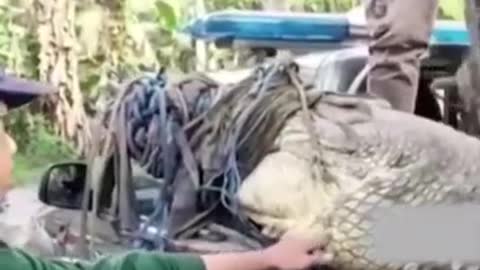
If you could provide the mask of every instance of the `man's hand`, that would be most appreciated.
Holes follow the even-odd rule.
[[[222,254],[212,255],[206,255],[202,256],[206,270],[268,270],[272,269],[279,270],[303,270],[315,266],[329,264],[334,257],[330,254],[325,253],[322,249],[326,243],[326,239],[315,239],[306,238],[292,233],[288,233],[276,244],[263,250],[239,253]]]
[[[293,233],[287,233],[278,243],[268,248],[264,251],[266,256],[270,262],[270,265],[279,270],[296,270],[307,269],[313,266],[324,265],[329,263],[333,260],[333,255],[329,254],[322,250],[325,246],[327,242],[326,236],[324,239],[309,239]]]

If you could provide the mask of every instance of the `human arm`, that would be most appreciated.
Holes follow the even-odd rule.
[[[315,265],[327,264],[332,259],[330,255],[320,252],[323,242],[303,239],[287,235],[283,240],[270,247],[262,250],[239,253],[229,253],[214,255],[205,255],[201,256],[174,254],[164,254],[149,252],[131,252],[126,254],[106,257],[94,263],[74,263],[58,262],[50,260],[42,260],[17,249],[0,248],[0,269],[17,270],[265,270],[276,269],[280,270],[305,269]]]
[[[204,263],[200,257],[192,255],[168,254],[164,254],[149,252],[132,252],[122,255],[109,256],[92,263],[81,262],[77,263],[63,262],[52,260],[42,259],[29,255],[29,254],[17,249],[2,248],[0,251],[0,269],[17,270],[185,270],[205,270]]]
[[[332,255],[321,251],[325,243],[325,239],[318,240],[301,238],[288,232],[277,244],[263,250],[240,253],[236,253],[212,255],[204,255],[202,258],[207,270],[266,270],[275,269],[279,270],[306,269],[315,266],[329,264],[334,257]]]

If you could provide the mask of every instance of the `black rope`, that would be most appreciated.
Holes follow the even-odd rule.
[[[212,101],[207,91],[202,92],[194,101],[193,107],[189,107],[187,113],[178,107],[167,91],[167,79],[165,74],[161,72],[156,77],[148,76],[144,76],[132,82],[128,87],[130,92],[123,102],[126,107],[127,135],[127,142],[129,154],[132,158],[138,162],[148,173],[157,178],[165,178],[165,167],[169,168],[172,164],[166,165],[174,160],[178,160],[179,156],[165,156],[164,150],[166,146],[165,140],[169,141],[173,140],[172,126],[175,125],[182,127],[186,124],[185,119],[192,119],[199,116],[210,108]],[[216,87],[213,85],[207,85],[207,87]],[[173,164],[175,168],[177,164]]]
[[[189,120],[193,119],[206,112],[213,104],[212,91],[218,86],[205,78],[201,78],[203,85],[187,85],[196,79],[183,81],[177,88],[200,87],[200,91],[189,104],[182,90],[191,90],[189,89],[181,89],[175,93],[168,92],[167,79],[166,74],[162,71],[155,76],[144,75],[127,85],[126,94],[121,101],[125,114],[125,138],[127,142],[128,156],[133,159],[152,176],[156,178],[163,178],[164,182],[154,212],[134,235],[133,244],[134,248],[163,249],[167,245],[166,238],[169,218],[174,195],[173,186],[176,175],[181,165],[180,151],[174,137],[180,132],[184,132],[182,128]],[[143,238],[146,234],[146,230],[153,225],[158,231],[158,235],[153,244]]]
[[[184,128],[194,119],[199,118],[212,108],[214,100],[214,90],[218,90],[218,85],[201,77],[193,78],[173,86],[167,84],[167,77],[163,71],[154,76],[145,75],[135,80],[127,86],[126,93],[121,102],[125,113],[125,138],[127,142],[127,150],[129,157],[137,161],[148,173],[157,178],[164,178],[165,182],[160,193],[154,212],[135,235],[133,243],[134,248],[162,249],[168,244],[166,237],[171,205],[173,201],[173,187],[176,174],[179,170],[182,162],[182,152],[176,142],[177,132],[185,132]],[[235,127],[228,138],[230,142],[227,150],[227,159],[221,174],[215,177],[220,177],[220,183],[211,179],[207,179],[198,188],[197,193],[215,193],[219,194],[215,202],[208,202],[213,205],[219,202],[235,219],[239,220],[243,231],[264,242],[266,240],[241,212],[235,198],[242,181],[241,163],[238,159],[238,151],[252,133],[246,123],[252,118],[258,117],[255,123],[263,120],[264,114],[257,116],[252,115],[267,91],[271,90],[284,83],[286,69],[291,68],[280,63],[276,63],[265,68],[261,66],[255,73],[255,82],[248,91],[247,97],[252,100],[234,122]],[[149,226],[154,226],[158,231],[159,239],[146,241],[142,238]],[[202,88],[200,92],[192,98],[188,96],[189,87],[194,88]],[[189,134],[183,133],[182,138],[189,139]],[[202,81],[203,85],[198,85],[198,81]],[[210,205],[202,205],[208,209]]]

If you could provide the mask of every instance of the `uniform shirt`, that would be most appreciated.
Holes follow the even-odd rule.
[[[0,250],[0,269],[5,270],[206,270],[203,262],[200,257],[191,255],[180,255],[164,254],[144,252],[134,252],[128,253],[122,256],[118,256],[106,257],[94,263],[72,263],[41,259],[30,255],[18,249],[10,249],[4,245]]]

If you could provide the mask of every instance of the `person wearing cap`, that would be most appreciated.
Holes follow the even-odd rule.
[[[0,162],[0,205],[0,239],[12,246],[21,248],[39,256],[53,256],[61,250],[60,246],[49,235],[43,226],[39,224],[39,214],[45,209],[49,208],[39,203],[34,193],[23,189],[12,190],[7,196],[6,191],[10,190],[11,180],[12,159],[10,153],[14,153],[17,147],[14,140],[4,132],[2,119],[0,119],[0,151],[2,151]],[[32,82],[7,75],[0,69],[0,116],[4,119],[9,109],[17,108],[27,103],[35,97],[44,93],[48,93],[52,90],[47,86],[37,82]]]
[[[369,71],[367,78],[367,89],[369,93],[389,101],[394,109],[414,113],[419,83],[421,57],[426,54],[438,7],[438,0],[363,0],[366,7],[367,26],[371,40],[369,47],[370,54],[368,59]]]
[[[209,255],[164,254],[142,251],[135,251],[122,255],[106,257],[96,262],[88,263],[74,263],[60,262],[43,258],[34,255],[30,252],[21,249],[5,240],[12,237],[0,234],[0,269],[11,270],[153,270],[167,269],[172,270],[262,270],[277,269],[281,270],[300,269],[306,269],[316,265],[327,264],[333,257],[321,251],[323,241],[303,238],[287,232],[282,240],[271,246],[261,250],[238,253],[232,253]],[[44,94],[53,93],[52,89],[46,85],[0,74],[0,102],[3,116],[10,110],[16,108],[29,102],[36,97]],[[12,157],[16,149],[15,143],[2,126],[0,121],[0,197],[4,198],[12,186],[11,181],[12,177],[13,161]]]

